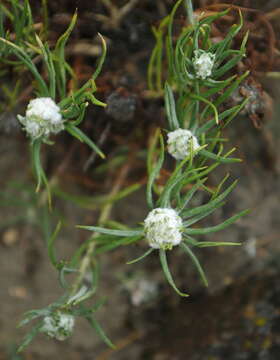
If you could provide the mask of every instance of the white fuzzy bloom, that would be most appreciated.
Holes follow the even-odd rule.
[[[58,311],[48,316],[46,316],[43,321],[44,322],[41,331],[49,336],[57,339],[62,341],[69,337],[72,334],[75,320],[73,315],[67,314],[60,311]]]
[[[191,131],[184,129],[180,128],[176,130],[168,133],[168,138],[167,142],[168,146],[168,151],[175,159],[180,160],[184,159],[184,158],[190,154],[192,144],[193,151],[196,151],[200,146],[196,137],[193,135]]]
[[[195,50],[194,53],[195,55],[193,61],[194,66],[196,74],[197,77],[203,79],[209,78],[211,76],[214,63],[215,59],[215,55],[211,53],[207,52],[203,50]]]
[[[150,212],[144,221],[144,230],[146,238],[149,244],[152,248],[159,249],[170,249],[174,246],[178,245],[182,240],[183,222],[181,218],[174,209],[168,208],[156,208]]]
[[[20,121],[28,135],[34,140],[40,137],[46,138],[52,133],[56,134],[57,133],[64,129],[63,121],[60,109],[51,98],[47,97],[40,97],[42,98],[37,98],[30,101],[27,107],[25,117],[18,115],[18,120]]]

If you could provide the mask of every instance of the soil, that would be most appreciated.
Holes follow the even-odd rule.
[[[209,287],[205,289],[187,258],[177,250],[168,259],[178,286],[192,294],[188,299],[180,299],[165,282],[156,255],[134,265],[125,265],[126,261],[144,252],[141,245],[120,249],[102,256],[101,265],[102,273],[98,293],[106,298],[105,305],[98,310],[97,319],[116,346],[116,350],[108,349],[84,320],[76,322],[74,335],[65,342],[58,342],[39,335],[22,355],[16,355],[16,347],[26,332],[26,328],[16,328],[24,312],[46,306],[62,295],[56,272],[52,267],[47,255],[43,224],[48,218],[38,204],[29,162],[28,142],[18,127],[15,115],[20,112],[31,94],[28,89],[17,108],[4,112],[0,118],[1,219],[0,228],[0,268],[1,276],[0,299],[1,304],[0,325],[0,360],[44,359],[90,360],[143,360],[275,360],[280,358],[280,242],[280,204],[280,157],[278,151],[280,144],[279,102],[280,88],[279,78],[270,77],[269,73],[280,71],[280,62],[276,55],[267,70],[263,67],[270,55],[266,27],[254,29],[254,16],[247,13],[245,22],[251,30],[248,59],[243,64],[251,69],[251,82],[242,90],[259,89],[255,103],[228,128],[227,135],[243,160],[242,165],[222,166],[211,179],[215,184],[229,171],[232,178],[239,178],[239,184],[232,194],[228,203],[208,221],[213,224],[245,208],[251,208],[251,213],[226,230],[208,239],[218,241],[241,241],[243,247],[202,249],[197,252],[209,280]],[[117,148],[130,148],[129,170],[124,184],[145,183],[145,162],[138,152],[146,146],[148,135],[164,121],[163,100],[147,96],[146,69],[154,42],[151,30],[169,12],[174,1],[164,0],[152,1],[142,0],[120,21],[104,18],[110,14],[101,1],[49,0],[50,35],[53,39],[64,30],[76,8],[79,12],[79,20],[68,49],[72,65],[83,80],[92,72],[100,49],[96,34],[103,33],[108,45],[108,56],[101,76],[98,80],[99,98],[108,103],[107,110],[91,106],[83,128],[93,139],[102,137],[101,146],[109,161],[118,154]],[[94,224],[98,214],[95,204],[96,196],[110,192],[119,169],[112,167],[105,173],[95,171],[103,162],[90,153],[86,146],[80,145],[65,135],[60,135],[54,147],[45,148],[44,161],[49,177],[58,172],[59,182],[51,224],[53,228],[60,216],[64,218],[64,226],[56,245],[58,257],[68,259],[88,235],[75,228],[76,224]],[[129,224],[140,222],[146,215],[145,190],[143,185],[138,191],[115,204],[111,219]],[[279,50],[279,1],[234,1],[234,4],[249,8],[257,6],[265,14],[275,35],[275,47]],[[78,208],[71,200],[62,200],[61,190],[76,196],[92,196],[94,201],[91,209]],[[207,5],[220,1],[195,0],[195,8],[207,9]],[[29,1],[36,16],[40,19],[39,1]],[[112,1],[120,8],[126,1]],[[196,201],[203,202],[203,196]]]

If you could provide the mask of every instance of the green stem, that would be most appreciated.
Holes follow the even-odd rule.
[[[197,128],[199,124],[200,112],[200,105],[199,101],[196,101],[196,106],[195,104],[196,108],[195,108],[196,113],[195,126],[195,131],[196,129]],[[195,84],[195,92],[197,96],[200,96],[200,92],[199,83],[196,79]]]
[[[194,25],[195,21],[193,10],[192,0],[185,0],[185,5],[189,22],[192,25]]]
[[[91,240],[88,247],[86,252],[80,264],[79,270],[79,274],[74,283],[71,291],[70,296],[75,295],[80,288],[84,278],[87,270],[91,263],[93,254],[96,244],[94,240],[99,234],[95,233],[91,236]],[[116,182],[113,187],[111,193],[110,191],[109,197],[112,197],[117,194],[121,187],[129,169],[129,164],[126,164],[120,172]],[[111,212],[113,204],[109,203],[103,207],[98,220],[98,225],[102,225],[109,219]]]

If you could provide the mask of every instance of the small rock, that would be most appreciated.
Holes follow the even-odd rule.
[[[120,122],[125,123],[133,119],[136,108],[136,96],[127,92],[124,88],[120,88],[109,95],[106,100],[107,105],[106,109],[106,113],[112,117],[116,121]]]

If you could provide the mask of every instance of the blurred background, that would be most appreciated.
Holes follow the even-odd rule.
[[[86,147],[65,134],[59,135],[54,146],[45,147],[43,158],[49,178],[54,178],[54,211],[51,218],[34,193],[34,181],[30,167],[28,142],[17,121],[16,114],[21,113],[32,96],[33,87],[24,72],[20,78],[22,90],[13,101],[7,102],[7,89],[13,91],[18,80],[11,69],[2,76],[0,90],[0,269],[1,275],[0,298],[0,359],[15,359],[120,360],[184,360],[278,360],[280,356],[280,185],[279,181],[280,161],[280,96],[280,0],[193,1],[195,13],[219,11],[231,3],[235,6],[227,16],[216,23],[213,33],[216,41],[222,40],[230,25],[238,21],[237,7],[241,6],[245,25],[234,47],[246,32],[250,30],[247,56],[236,69],[240,74],[249,68],[251,74],[231,98],[232,103],[238,103],[243,97],[252,96],[242,114],[228,127],[225,135],[243,160],[242,164],[221,167],[209,180],[215,184],[228,172],[239,181],[226,206],[213,215],[208,223],[214,224],[242,209],[251,208],[252,212],[230,228],[208,238],[217,241],[242,241],[243,247],[200,249],[197,254],[209,279],[209,289],[204,289],[191,263],[177,252],[170,255],[170,264],[177,284],[192,295],[186,299],[178,297],[165,281],[156,255],[130,266],[125,263],[143,252],[140,244],[105,254],[101,259],[101,276],[98,294],[106,298],[106,304],[97,312],[97,317],[109,337],[116,345],[116,350],[108,349],[85,322],[77,322],[73,336],[65,342],[58,342],[39,335],[23,354],[17,356],[15,349],[27,330],[15,328],[25,311],[43,307],[57,299],[62,293],[56,274],[48,259],[45,241],[60,217],[64,219],[64,226],[56,245],[59,258],[68,259],[89,234],[75,228],[76,224],[95,224],[100,209],[106,201],[106,196],[118,180],[122,189],[136,184],[128,196],[115,202],[111,219],[132,225],[143,220],[147,212],[145,201],[145,148],[156,127],[164,126],[163,98],[154,96],[147,89],[147,66],[154,44],[152,26],[157,26],[162,18],[170,13],[174,0],[59,0],[48,0],[50,45],[66,29],[76,8],[78,9],[78,21],[67,47],[68,59],[81,82],[90,78],[101,50],[97,32],[102,33],[108,45],[108,53],[103,70],[97,81],[98,88],[97,97],[108,104],[106,109],[90,106],[82,128],[102,149],[107,157],[106,162],[98,158]],[[40,0],[29,0],[39,29],[42,17]],[[177,15],[177,23],[184,21],[184,13]],[[204,202],[202,193],[196,200],[198,205]]]

